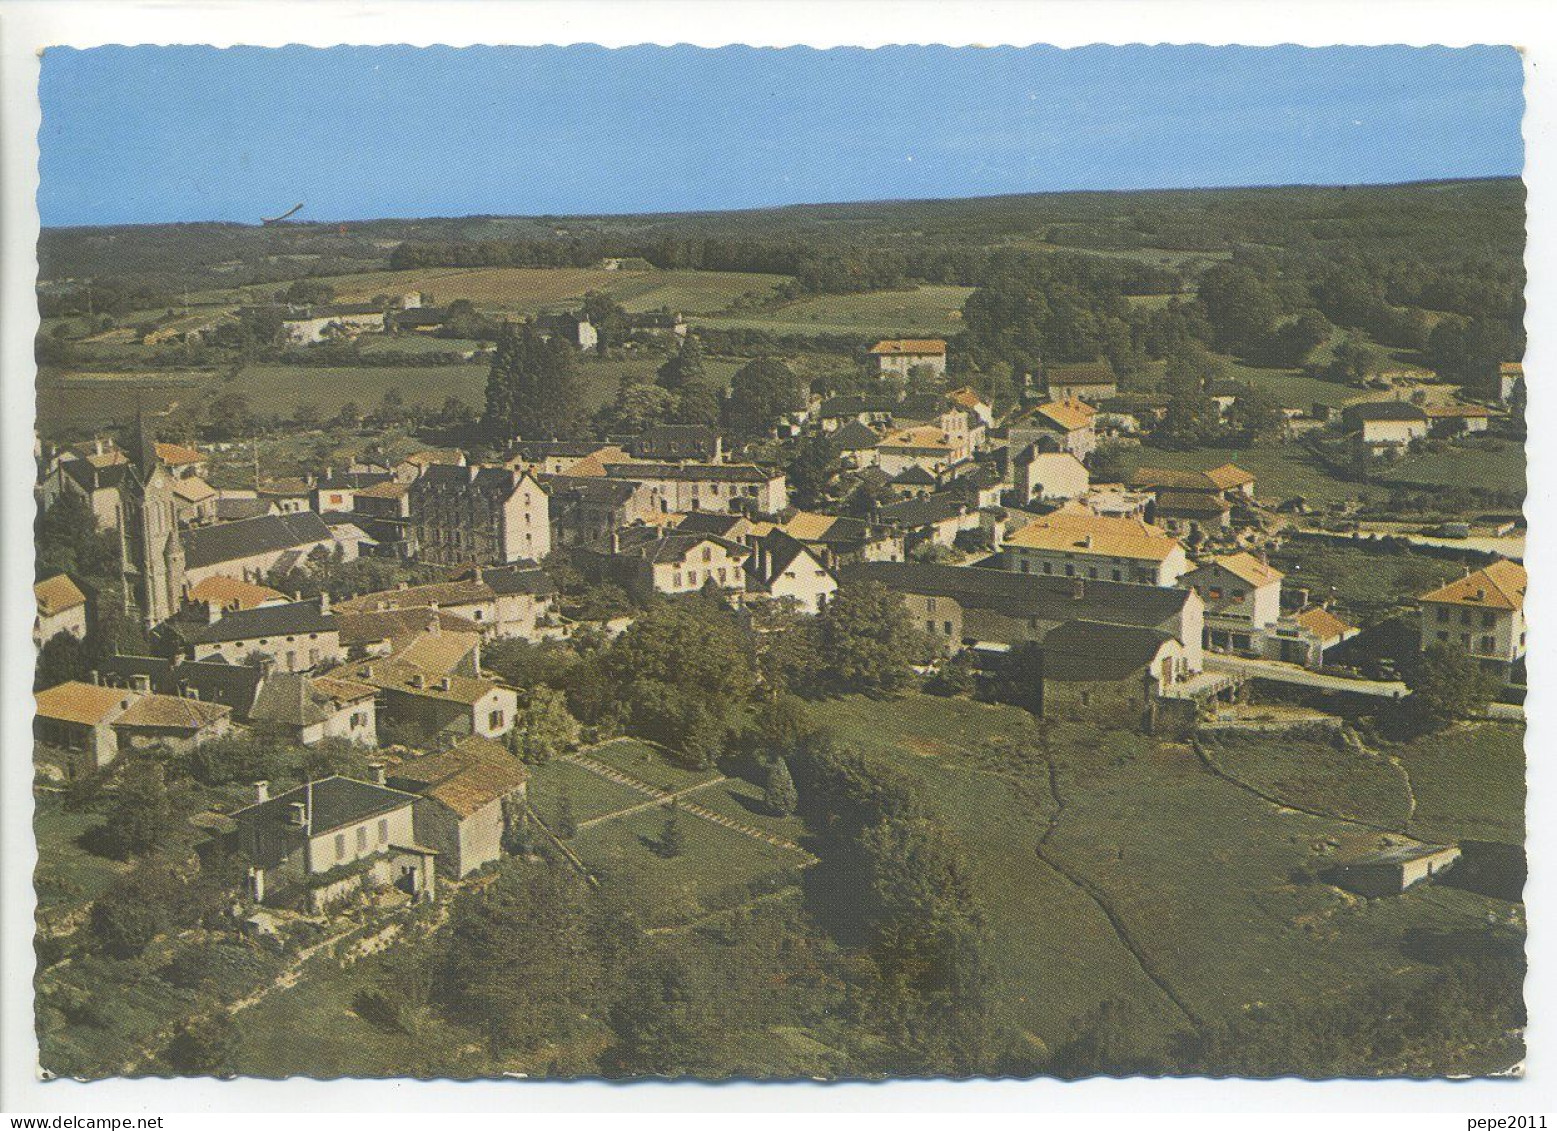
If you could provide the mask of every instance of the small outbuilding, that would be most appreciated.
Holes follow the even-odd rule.
[[[1432,845],[1412,842],[1392,845],[1339,863],[1324,878],[1338,886],[1367,897],[1380,897],[1398,894],[1449,869],[1460,859],[1461,851],[1458,845]]]

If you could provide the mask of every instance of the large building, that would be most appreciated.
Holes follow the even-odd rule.
[[[1010,647],[1031,642],[1041,644],[1052,630],[1067,622],[1084,621],[1160,630],[1178,643],[1173,681],[1201,670],[1203,661],[1204,602],[1194,590],[1016,573],[988,568],[914,563],[864,563],[843,568],[838,576],[844,586],[874,581],[901,595],[914,621],[949,653],[966,645]]]
[[[1160,586],[1173,586],[1189,569],[1188,559],[1179,541],[1158,527],[1138,519],[1098,515],[1072,503],[1007,535],[1003,551],[1003,567],[1016,572]]]
[[[494,564],[541,560],[551,552],[549,505],[545,491],[530,474],[504,467],[469,465],[433,464],[411,484],[409,496],[410,521],[422,562],[446,565]]]
[[[880,341],[869,350],[876,364],[878,374],[905,377],[917,370],[927,372],[938,378],[945,375],[947,360],[947,342],[939,339],[902,339]]]
[[[1514,561],[1498,560],[1487,566],[1420,596],[1422,647],[1443,646],[1469,656],[1501,676],[1508,677],[1515,663],[1526,655],[1526,624],[1522,607],[1527,586],[1527,571]]]
[[[338,543],[324,519],[312,512],[272,515],[192,529],[184,532],[184,560],[182,568],[189,585],[197,586],[215,576],[253,582],[262,581],[272,571],[306,568],[309,556],[318,549],[332,554],[339,545],[345,561],[356,558],[355,550],[350,543]]]
[[[1281,619],[1281,588],[1284,574],[1247,552],[1239,552],[1211,560],[1183,577],[1182,584],[1197,589],[1205,603],[1206,646],[1214,651],[1259,655],[1263,651],[1262,639]]]
[[[785,475],[750,464],[719,464],[630,462],[606,464],[605,469],[608,478],[640,483],[648,487],[655,507],[662,513],[681,513],[698,510],[747,513],[776,513],[788,507],[788,495]]]

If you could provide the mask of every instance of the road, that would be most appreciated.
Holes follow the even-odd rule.
[[[1297,665],[1269,660],[1220,655],[1206,655],[1205,665],[1208,670],[1228,672],[1250,678],[1257,678],[1329,691],[1346,692],[1384,698],[1402,698],[1409,692],[1404,682],[1341,677],[1312,671]]]

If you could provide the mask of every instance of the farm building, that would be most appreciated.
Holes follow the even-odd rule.
[[[916,369],[926,370],[938,378],[945,375],[946,367],[947,344],[943,339],[900,339],[879,341],[868,351],[875,360],[878,375],[907,377]]]
[[[1398,894],[1447,870],[1459,860],[1461,851],[1458,845],[1431,845],[1412,842],[1394,845],[1339,863],[1325,877],[1338,886],[1371,898]]]

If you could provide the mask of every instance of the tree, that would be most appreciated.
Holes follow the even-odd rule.
[[[798,794],[785,759],[781,757],[775,760],[769,771],[764,793],[764,803],[771,813],[782,816],[792,815],[798,806]]]
[[[129,957],[141,953],[150,942],[166,929],[167,901],[161,885],[150,881],[148,876],[139,871],[117,882],[93,903],[90,919],[92,934],[106,952],[117,957]]]
[[[555,821],[556,825],[556,835],[561,839],[570,840],[577,834],[578,825],[570,794],[563,793],[559,800]]]
[[[603,958],[604,918],[594,914],[587,886],[573,871],[559,867],[503,868],[485,888],[456,897],[438,952],[433,956],[430,1000],[448,1019],[482,1034],[495,1055],[531,1051],[545,1044],[563,1044],[586,1023],[587,1015],[594,1012],[610,968]]]
[[[121,776],[116,802],[107,815],[105,839],[120,856],[144,853],[155,847],[167,836],[173,825],[173,809],[166,785],[163,765],[149,759],[138,759],[129,764]]]
[[[820,435],[809,435],[801,439],[796,445],[794,454],[788,465],[788,483],[795,496],[796,504],[803,507],[816,505],[827,500],[830,487],[841,470],[839,458],[830,438]]]
[[[580,739],[580,725],[568,711],[565,696],[561,691],[545,686],[535,686],[525,694],[510,740],[517,755],[529,764],[543,764],[556,755],[577,745]]]
[[[1359,385],[1383,369],[1387,362],[1387,354],[1362,336],[1349,333],[1334,349],[1328,373],[1332,380]]]
[[[36,575],[39,581],[63,572],[79,581],[88,580],[107,581],[118,578],[121,564],[118,538],[112,533],[99,531],[90,505],[80,496],[73,493],[62,493],[51,508],[39,513],[35,521]]]
[[[673,799],[657,842],[657,853],[667,859],[679,857],[685,849],[685,833],[680,823],[679,814],[679,807]]]
[[[1402,674],[1412,693],[1400,703],[1407,725],[1422,731],[1440,730],[1458,719],[1480,714],[1497,695],[1499,682],[1473,658],[1447,646],[1434,644],[1423,651],[1415,662]]]
[[[754,439],[769,435],[781,416],[804,408],[805,398],[800,381],[784,363],[774,358],[758,358],[739,369],[732,378],[729,396],[724,405],[724,422],[733,434],[744,439]]]
[[[85,680],[91,668],[88,650],[82,640],[67,632],[60,632],[45,642],[39,650],[35,674],[35,690],[41,690],[71,680]]]
[[[842,589],[818,618],[820,662],[824,679],[839,688],[875,694],[889,694],[907,687],[914,679],[913,665],[926,655],[927,643],[911,622],[906,608],[895,592],[878,583],[871,582]]]
[[[1281,310],[1280,303],[1274,291],[1260,275],[1248,267],[1224,263],[1211,268],[1201,278],[1198,295],[1212,329],[1216,347],[1224,352],[1245,353],[1255,350],[1266,341]]]
[[[667,421],[675,408],[675,397],[668,391],[656,385],[639,381],[624,381],[619,388],[615,399],[596,413],[593,424],[596,434],[603,437],[615,435],[636,435],[650,427]]]
[[[1279,435],[1286,426],[1286,416],[1278,399],[1266,389],[1258,386],[1252,386],[1240,393],[1229,410],[1227,423],[1230,427],[1240,433],[1246,443],[1255,439]]]
[[[671,423],[715,428],[720,424],[722,408],[719,396],[706,381],[696,381],[683,386],[676,395],[675,403],[669,417]]]
[[[190,1020],[181,1026],[166,1048],[163,1058],[176,1073],[183,1076],[212,1076],[225,1077],[233,1075],[233,1059],[238,1041],[238,1031],[227,1013],[217,1013],[207,1017]]]
[[[705,1054],[707,1021],[705,1011],[700,1005],[684,962],[669,952],[657,952],[632,965],[625,980],[628,992],[610,1009],[608,1017],[615,1041],[601,1061],[607,1076],[675,1076],[696,1073]]]
[[[701,344],[695,336],[689,334],[681,343],[677,351],[660,366],[656,374],[656,384],[675,393],[705,381],[705,375]]]
[[[625,341],[631,324],[631,319],[626,310],[603,292],[590,291],[586,294],[582,306],[582,315],[597,331],[596,352],[602,357],[612,348]]]
[[[486,388],[486,411],[482,422],[491,434],[505,438],[555,439],[571,437],[578,429],[582,413],[582,392],[572,351],[559,334],[544,339],[532,322],[517,328],[507,323],[500,332]]]
[[[210,429],[215,438],[225,440],[244,437],[253,431],[255,422],[250,400],[244,393],[228,392],[214,399],[210,404],[208,414]]]

